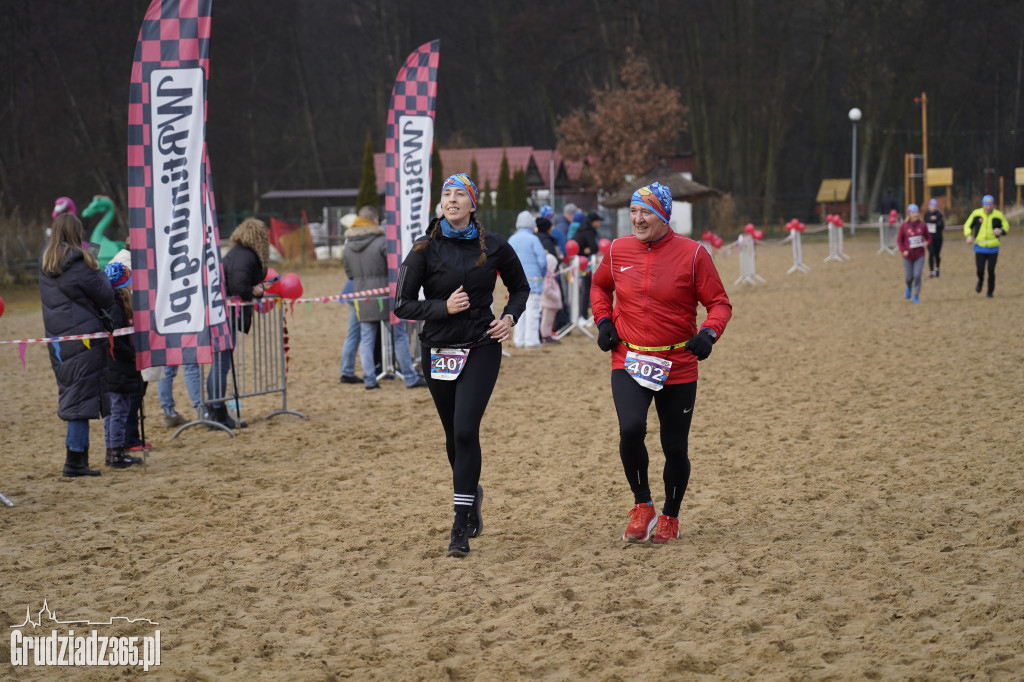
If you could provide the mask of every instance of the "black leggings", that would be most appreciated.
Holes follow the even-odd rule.
[[[424,345],[422,355],[422,371],[444,429],[446,453],[453,472],[453,488],[456,495],[475,496],[481,469],[480,424],[496,382],[501,362],[501,344],[495,343],[471,349],[459,377],[453,381],[433,379],[430,375],[430,348]]]
[[[611,387],[620,429],[620,456],[636,505],[652,501],[648,478],[648,453],[645,443],[648,411],[653,398],[659,419],[661,444],[666,459],[663,475],[666,497],[662,513],[676,518],[688,483],[691,468],[688,456],[688,435],[695,403],[696,381],[683,384],[666,385],[658,392],[640,386],[625,370],[617,369],[611,372]]]
[[[987,294],[993,294],[995,286],[995,269],[998,256],[998,252],[992,253],[983,253],[975,252],[977,274],[979,290],[984,279],[984,275],[987,264],[988,279]]]
[[[930,272],[934,272],[940,268],[941,255],[940,255],[943,243],[943,236],[940,230],[932,235],[932,239],[928,246],[928,267]]]

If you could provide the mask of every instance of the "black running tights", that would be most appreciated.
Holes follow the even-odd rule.
[[[984,280],[984,275],[987,267],[988,276],[987,293],[993,294],[995,287],[995,270],[998,257],[998,252],[992,253],[983,253],[975,252],[976,266],[979,288]]]
[[[474,348],[470,351],[463,369],[457,379],[450,381],[433,379],[430,375],[430,347],[424,347],[422,354],[422,371],[444,429],[446,453],[453,472],[454,494],[475,496],[481,470],[480,424],[496,382],[501,362],[501,344],[495,343]]]
[[[932,239],[928,246],[928,263],[929,271],[933,272],[940,269],[941,259],[941,251],[943,244],[943,237],[941,231],[938,231],[932,235]]]
[[[642,387],[624,370],[616,369],[611,372],[611,388],[619,423],[620,439],[619,450],[625,473],[637,504],[652,501],[648,478],[648,453],[645,443],[648,410],[653,399],[659,417],[661,446],[665,456],[664,479],[666,498],[662,513],[676,518],[688,483],[691,468],[688,456],[688,435],[696,396],[696,382],[666,385],[659,392]]]

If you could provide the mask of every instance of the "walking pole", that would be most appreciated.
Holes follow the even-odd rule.
[[[234,358],[234,347],[231,348],[231,369],[235,406],[235,411],[238,426],[241,427],[242,421],[242,417],[240,413],[240,401],[239,396],[237,376]]]
[[[139,423],[140,435],[143,445],[143,463],[144,469],[148,468],[148,448],[146,447],[145,420],[144,400],[145,390],[145,385],[140,372],[138,381],[139,387]]]

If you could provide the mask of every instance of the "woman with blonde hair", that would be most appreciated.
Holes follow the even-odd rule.
[[[114,292],[104,272],[99,269],[95,256],[82,248],[84,233],[82,223],[75,215],[64,213],[57,216],[52,225],[50,240],[41,257],[39,282],[45,335],[53,337],[112,331],[111,316],[114,304]],[[89,434],[89,419],[99,419],[104,411],[104,378],[108,345],[107,339],[97,338],[86,344],[79,340],[61,342],[56,340],[48,345],[51,363],[58,387],[58,417],[66,422],[66,458],[63,470],[63,477],[98,476],[102,472],[88,468]]]
[[[236,296],[246,303],[264,295],[264,281],[269,263],[269,233],[266,224],[255,218],[247,218],[235,229],[230,238],[231,248],[222,261],[226,293],[228,297]],[[223,400],[226,393],[227,376],[232,367],[232,349],[215,353],[214,364],[207,378],[207,391],[210,402],[207,418],[230,428],[243,428],[248,425],[242,420],[236,421],[229,416]],[[248,334],[252,319],[252,306],[229,306],[229,312],[233,339],[237,330]]]

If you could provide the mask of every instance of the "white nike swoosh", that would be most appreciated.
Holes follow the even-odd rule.
[[[684,409],[683,413],[685,414],[691,412],[693,408],[688,408],[690,409]]]
[[[623,272],[635,266],[621,266],[620,268],[620,272]]]

